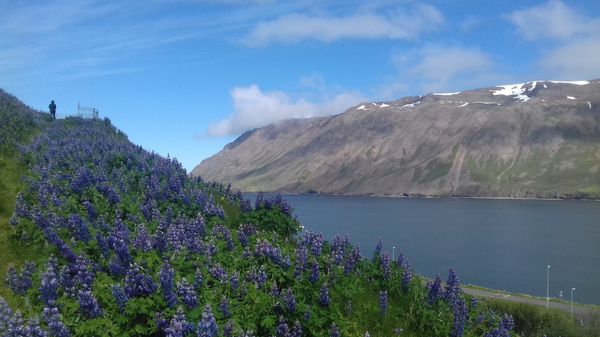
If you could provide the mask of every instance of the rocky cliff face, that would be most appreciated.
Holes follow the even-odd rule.
[[[454,93],[431,94],[388,102],[363,103],[341,114],[329,117],[285,121],[246,132],[214,156],[203,161],[191,173],[207,179],[231,183],[242,191],[319,192],[329,193],[399,195],[403,194],[540,197],[596,197],[600,195],[600,80],[570,82],[540,81]]]

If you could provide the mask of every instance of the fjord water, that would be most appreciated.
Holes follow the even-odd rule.
[[[463,283],[546,297],[547,266],[550,265],[550,297],[557,297],[562,289],[565,300],[570,298],[570,288],[576,288],[575,301],[583,303],[600,304],[600,202],[582,201],[469,199],[444,198],[440,199],[361,197],[304,195],[284,195],[285,199],[293,206],[300,221],[308,229],[323,233],[328,240],[335,235],[349,235],[351,241],[360,245],[363,255],[370,258],[379,238],[383,240],[385,250],[392,254],[392,246],[396,247],[396,257],[400,251],[409,258],[415,270],[422,275],[433,277],[439,273],[445,280],[449,268],[454,268]]]

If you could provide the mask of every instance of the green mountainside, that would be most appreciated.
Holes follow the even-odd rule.
[[[439,277],[428,282],[413,272],[408,258],[401,256],[393,262],[380,240],[373,257],[365,258],[348,238],[337,237],[327,242],[322,235],[302,230],[289,205],[279,197],[258,196],[253,206],[230,186],[189,177],[177,161],[151,153],[132,143],[107,120],[66,119],[53,121],[27,107],[0,90],[0,128],[2,140],[2,213],[0,219],[0,336],[266,336],[289,337],[312,336],[496,336],[537,335],[557,331],[563,336],[600,336],[594,326],[582,328],[562,312],[507,307],[500,311],[494,302],[480,301],[462,292],[458,277],[451,269],[444,284]]]

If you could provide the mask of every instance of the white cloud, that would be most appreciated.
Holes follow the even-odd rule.
[[[495,71],[496,65],[488,54],[476,48],[442,45],[429,45],[404,53],[396,53],[393,57],[393,61],[399,70],[400,82],[412,83],[417,84],[419,90],[427,92],[443,90],[458,90],[486,85],[498,79],[498,75]],[[394,83],[393,86],[400,89],[411,86]]]
[[[556,0],[540,5],[513,12],[507,17],[516,27],[523,39],[528,40],[536,40],[541,39],[558,41],[556,45],[544,51],[536,65],[545,78],[566,79],[592,79],[600,77],[600,22],[600,16],[591,17],[560,1]]]
[[[295,14],[285,15],[270,21],[261,22],[244,38],[243,43],[249,46],[258,47],[267,45],[273,42],[279,42],[290,43],[305,40],[317,40],[323,42],[330,42],[343,39],[373,39],[377,38],[398,39],[413,39],[425,32],[437,29],[443,23],[443,16],[435,7],[428,5],[419,5],[409,10],[396,10],[383,15],[368,13],[359,13],[348,16],[340,17],[325,15],[311,16],[304,14]]]
[[[534,40],[542,38],[564,40],[583,35],[598,33],[600,30],[600,18],[589,18],[561,1],[549,1],[547,3],[521,10],[515,11],[508,15],[508,20],[514,24],[523,38],[529,40]]]
[[[364,99],[360,94],[351,92],[339,93],[318,102],[311,102],[302,98],[294,99],[281,91],[263,92],[256,84],[245,87],[236,87],[231,92],[234,110],[232,114],[216,123],[210,125],[207,132],[208,136],[218,137],[239,134],[246,130],[264,126],[271,123],[292,118],[304,118],[329,115],[340,113]]]
[[[565,44],[551,51],[542,58],[540,64],[547,74],[553,78],[560,79],[595,79],[600,78],[600,37],[580,40]]]

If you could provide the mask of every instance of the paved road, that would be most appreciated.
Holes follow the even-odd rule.
[[[546,306],[546,300],[525,295],[511,294],[478,288],[473,288],[465,286],[463,290],[465,293],[479,297],[490,298],[519,303],[524,303],[544,307]],[[573,312],[576,317],[581,318],[585,321],[589,322],[593,319],[600,319],[600,309],[589,306],[574,304],[573,307]],[[549,301],[549,307],[558,309],[570,313],[571,307],[569,303],[557,302]]]

